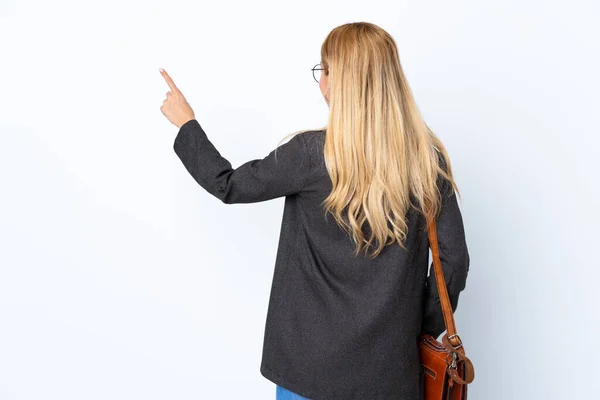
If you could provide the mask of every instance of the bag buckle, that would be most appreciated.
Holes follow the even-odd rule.
[[[449,342],[452,338],[456,337],[458,338],[459,344],[455,346],[453,345],[454,350],[455,349],[460,349],[458,348],[462,347],[462,341],[459,336],[458,334],[452,334],[454,335],[447,336]]]

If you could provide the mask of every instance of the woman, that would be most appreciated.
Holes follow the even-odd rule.
[[[180,91],[166,72],[161,71],[171,89],[160,111],[180,129],[174,142],[174,150],[192,177],[206,190],[226,204],[259,202],[285,196],[285,205],[265,327],[261,375],[275,383],[277,399],[349,400],[356,399],[421,399],[423,395],[423,370],[419,359],[417,339],[422,331],[437,337],[445,330],[434,273],[427,275],[429,264],[429,247],[426,219],[436,218],[440,255],[452,307],[455,312],[460,292],[465,288],[470,262],[449,157],[442,143],[422,120],[401,67],[395,42],[387,32],[372,23],[358,22],[338,26],[328,35],[321,47],[321,63],[313,71],[329,108],[329,121],[324,129],[299,132],[264,158],[251,160],[234,169],[212,144]]]

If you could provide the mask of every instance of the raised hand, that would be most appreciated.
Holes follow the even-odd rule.
[[[165,70],[164,71],[161,67],[160,72],[165,79],[170,89],[166,94],[166,98],[163,102],[163,104],[160,108],[161,111],[169,121],[179,128],[187,122],[195,118],[195,115],[191,107],[181,92],[176,86],[172,79]]]

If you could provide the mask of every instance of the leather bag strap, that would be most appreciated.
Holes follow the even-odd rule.
[[[434,220],[430,220],[428,224],[428,228],[429,242],[433,257],[434,271],[436,281],[442,310],[449,341],[454,347],[460,347],[461,343],[460,339],[456,334],[456,328],[450,301],[439,255],[439,247],[437,237],[437,228]]]
[[[460,338],[456,332],[456,327],[449,297],[441,263],[439,255],[439,249],[437,237],[437,232],[435,220],[429,220],[428,226],[429,243],[432,251],[434,271],[439,294],[440,302],[447,332],[442,338],[442,343],[450,352],[452,359],[447,361],[449,365],[448,372],[452,379],[461,384],[466,384],[472,382],[474,378],[474,368],[470,360],[465,354],[464,347]],[[465,378],[463,379],[458,372],[456,366],[461,360],[465,365]]]

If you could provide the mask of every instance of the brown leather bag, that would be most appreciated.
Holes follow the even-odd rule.
[[[442,336],[442,342],[437,341],[431,334],[421,333],[419,340],[419,350],[421,362],[424,369],[425,400],[467,400],[467,384],[472,382],[474,378],[474,367],[466,355],[462,342],[456,331],[454,319],[439,255],[436,226],[435,220],[428,222],[428,234],[433,257],[434,271],[447,333]]]

